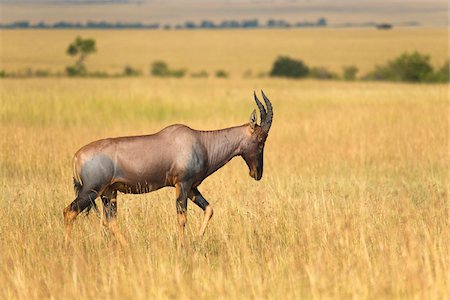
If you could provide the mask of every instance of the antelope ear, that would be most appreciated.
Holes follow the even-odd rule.
[[[255,129],[256,125],[257,125],[256,116],[256,110],[253,110],[253,111],[250,116],[249,122],[251,129]]]

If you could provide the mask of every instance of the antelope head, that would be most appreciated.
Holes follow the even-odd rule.
[[[263,173],[263,155],[265,143],[272,123],[273,115],[273,111],[271,102],[266,96],[263,91],[261,91],[267,110],[254,93],[254,98],[260,112],[261,121],[259,126],[257,123],[256,110],[253,110],[248,127],[248,134],[242,146],[242,156],[248,167],[250,176],[256,180],[260,180]]]

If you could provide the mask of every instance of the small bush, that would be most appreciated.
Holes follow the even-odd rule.
[[[222,70],[217,70],[215,74],[217,76],[215,77],[222,78],[228,78],[229,76],[229,75],[226,71]]]
[[[448,61],[444,63],[441,68],[438,69],[433,75],[430,81],[435,82],[449,82],[450,80],[450,61],[446,60]]]
[[[405,53],[403,54],[392,62],[389,63],[388,67],[392,70],[395,75],[397,79],[404,81],[416,82],[425,81],[430,75],[433,71],[433,67],[429,64],[429,56],[415,52],[411,54]]]
[[[378,80],[393,81],[394,79],[394,75],[392,71],[387,68],[386,67],[377,65],[374,70],[371,71],[366,74],[362,77],[362,79],[367,80]]]
[[[153,63],[151,69],[151,74],[154,76],[168,76],[170,72],[169,71],[168,64],[162,61],[157,61]]]
[[[125,76],[139,76],[141,75],[141,71],[132,67],[128,65],[124,67],[123,74]]]
[[[355,80],[358,72],[358,68],[355,66],[351,65],[349,66],[344,66],[343,69],[343,76],[342,76],[344,80],[351,81]]]
[[[397,81],[416,82],[423,82],[430,81],[433,76],[433,68],[429,61],[429,56],[420,54],[419,52],[413,52],[412,54],[404,53],[392,61],[388,62],[388,64],[383,66],[376,66],[374,70],[370,72],[364,77],[365,79]]]
[[[191,77],[196,78],[205,78],[209,76],[209,74],[204,70],[194,73],[191,73]]]
[[[186,70],[182,69],[172,70],[170,70],[166,62],[161,61],[157,61],[152,64],[151,73],[153,76],[166,77],[170,77],[168,76],[180,78],[184,76],[186,74]]]
[[[284,77],[297,78],[306,77],[309,72],[309,68],[300,60],[296,60],[285,56],[281,56],[276,59],[273,65],[272,69],[269,76],[278,77]]]
[[[71,77],[78,76],[85,76],[87,72],[85,67],[81,65],[73,65],[75,66],[70,66],[66,67],[66,74]]]
[[[313,67],[309,72],[309,76],[312,78],[324,80],[329,79],[337,79],[338,77],[338,75],[337,74],[330,71],[324,67]]]
[[[0,78],[4,78],[8,76],[7,75],[6,71],[2,70],[0,70]]]
[[[169,76],[175,77],[178,78],[184,77],[186,73],[186,70],[182,69],[179,69],[175,70],[171,70],[169,74]]]

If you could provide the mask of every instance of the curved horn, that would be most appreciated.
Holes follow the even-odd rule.
[[[256,95],[256,93],[254,90],[254,98],[257,105],[259,109],[260,113],[261,120],[261,124],[263,123],[266,118],[266,115],[267,113],[263,105],[259,100]]]
[[[273,115],[273,109],[272,105],[270,101],[266,96],[262,90],[261,91],[262,95],[264,100],[267,107],[267,114],[265,119],[261,122],[261,126],[266,133],[268,133],[272,123]]]

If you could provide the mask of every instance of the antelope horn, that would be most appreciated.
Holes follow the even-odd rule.
[[[268,133],[272,123],[273,115],[273,109],[272,105],[270,101],[266,96],[262,90],[261,91],[262,95],[264,100],[267,107],[267,114],[265,118],[261,122],[261,126],[263,130],[267,133]]]
[[[265,109],[263,105],[259,100],[256,95],[256,93],[254,90],[254,98],[256,103],[258,107],[260,112],[261,124],[263,123],[266,117],[266,113],[267,114]]]

